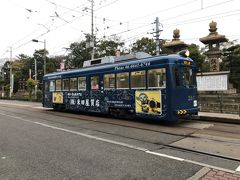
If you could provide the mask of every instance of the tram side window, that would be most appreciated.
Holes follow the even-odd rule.
[[[146,84],[145,71],[134,71],[136,72],[131,72],[131,88],[145,88],[146,86]]]
[[[99,76],[92,76],[91,79],[91,90],[98,90],[99,88]]]
[[[104,88],[107,89],[114,89],[115,87],[115,74],[107,74],[105,75],[104,76]]]
[[[165,68],[161,68],[159,69],[152,69],[148,71],[148,87],[151,88],[162,88],[166,87],[166,70]]]
[[[56,91],[61,91],[61,79],[57,79],[56,82]]]
[[[125,89],[129,88],[129,73],[127,72],[123,73],[118,73],[117,76],[117,89]]]
[[[78,81],[77,83],[77,78],[70,78],[70,91],[77,91],[77,85]]]
[[[86,90],[86,77],[78,77],[78,90]]]
[[[55,91],[55,81],[53,80],[51,80],[49,86],[49,91],[51,92]]]
[[[69,79],[63,79],[62,82],[63,91],[69,91]]]

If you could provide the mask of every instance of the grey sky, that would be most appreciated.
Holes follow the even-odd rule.
[[[113,38],[114,33],[120,37],[122,41],[129,45],[142,36],[152,37],[151,33],[155,27],[153,23],[158,16],[163,26],[162,29],[161,38],[166,39],[172,39],[172,31],[176,28],[180,29],[181,39],[188,43],[195,43],[204,46],[197,40],[201,37],[206,36],[209,32],[208,24],[213,20],[218,23],[218,32],[225,35],[229,40],[240,39],[240,1],[238,0],[150,0],[146,1],[132,0],[95,0],[94,10],[94,25],[97,38],[101,38],[105,35],[108,38]],[[65,53],[63,47],[68,47],[71,42],[83,40],[84,33],[91,33],[91,18],[89,9],[91,4],[88,0],[23,0],[0,0],[0,7],[1,26],[0,41],[0,58],[9,57],[9,47],[12,46],[13,50],[13,58],[21,53],[32,55],[35,49],[39,49],[43,48],[43,43],[35,43],[30,40],[37,39],[43,41],[45,38],[47,42],[47,49],[51,55],[60,55]]]

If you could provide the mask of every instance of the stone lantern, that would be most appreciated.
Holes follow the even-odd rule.
[[[209,50],[205,52],[205,54],[208,58],[210,63],[210,71],[213,72],[219,72],[220,68],[219,67],[219,59],[221,55],[220,47],[220,43],[225,42],[229,41],[228,40],[225,36],[226,35],[222,35],[218,34],[217,29],[217,23],[213,21],[209,24],[210,29],[209,30],[210,32],[208,36],[204,37],[199,39],[203,44],[208,45]]]
[[[180,38],[180,31],[179,29],[175,29],[173,32],[173,37],[172,41],[163,45],[165,47],[174,51],[174,52],[178,52],[186,48],[187,46],[187,44],[186,44],[178,38]]]

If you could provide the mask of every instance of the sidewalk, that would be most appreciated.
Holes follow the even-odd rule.
[[[240,116],[236,114],[231,114],[217,113],[203,112],[199,112],[198,116],[200,120],[208,120],[213,121],[224,122],[235,123],[240,124]]]
[[[194,175],[186,180],[240,180],[240,174],[237,172],[227,172],[223,170],[212,169],[205,167],[204,167]]]

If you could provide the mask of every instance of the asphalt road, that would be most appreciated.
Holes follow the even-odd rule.
[[[61,116],[61,113],[55,115],[46,110],[39,108],[40,104],[16,102],[10,101],[11,105],[0,104],[0,179],[90,179],[104,180],[109,179],[129,180],[162,179],[186,179],[192,176],[203,168],[200,164],[188,162],[176,158],[176,154],[183,157],[191,156],[178,151],[162,149],[161,143],[170,144],[182,140],[181,136],[174,135],[139,129],[102,123],[91,121],[74,119],[69,117]],[[164,157],[166,151],[174,156]],[[159,155],[154,153],[159,151]]]

